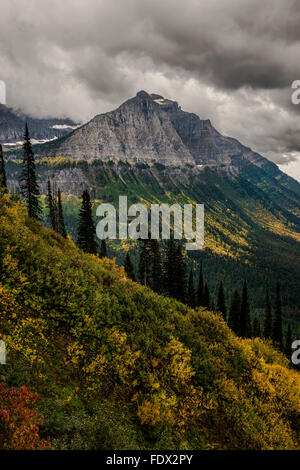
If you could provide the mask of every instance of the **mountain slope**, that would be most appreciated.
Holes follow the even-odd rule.
[[[66,240],[27,217],[23,203],[13,203],[6,195],[0,198],[0,332],[7,345],[9,364],[0,367],[2,378],[11,386],[25,385],[40,394],[39,407],[45,421],[40,430],[41,438],[50,438],[53,448],[71,449],[292,449],[299,448],[300,373],[287,369],[287,360],[268,345],[259,340],[241,340],[231,332],[220,317],[202,309],[194,311],[173,300],[161,297],[131,281],[111,261],[83,254],[70,240]]]
[[[29,127],[31,138],[38,141],[49,140],[63,136],[73,130],[76,125],[71,119],[38,119],[27,116],[8,107],[0,103],[0,141],[3,145],[8,144],[7,148],[13,147],[13,144],[23,141],[25,122],[27,122]]]

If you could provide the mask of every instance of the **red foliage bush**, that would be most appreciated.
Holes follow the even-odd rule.
[[[50,449],[50,441],[41,440],[39,436],[39,426],[42,422],[42,418],[39,413],[38,409],[36,405],[38,398],[38,394],[30,392],[25,385],[19,388],[11,387],[4,383],[0,383],[0,449],[9,450],[31,450]]]

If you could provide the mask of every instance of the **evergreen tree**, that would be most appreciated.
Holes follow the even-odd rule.
[[[175,283],[174,290],[175,288],[175,293],[174,297],[178,300],[182,302],[186,302],[186,269],[185,254],[183,250],[183,246],[182,243],[178,242],[175,247],[174,272],[175,270]]]
[[[241,303],[241,299],[239,294],[237,290],[234,290],[234,291],[231,298],[231,303],[228,318],[228,324],[231,329],[238,335],[240,334],[240,325]]]
[[[217,309],[222,315],[225,321],[226,321],[227,314],[225,298],[223,285],[222,281],[221,281],[219,286],[217,304]]]
[[[286,356],[290,359],[291,357],[291,353],[292,337],[292,333],[291,328],[289,323],[287,330],[285,340],[285,345],[284,352]]]
[[[250,312],[248,299],[247,284],[245,280],[243,284],[242,300],[241,304],[240,321],[240,336],[245,337],[250,337],[251,335],[251,327]]]
[[[133,265],[130,258],[129,252],[127,252],[125,257],[124,266],[125,271],[128,277],[134,281],[136,281],[136,277],[134,271]]]
[[[269,296],[269,292],[267,290],[265,300],[265,308],[264,325],[263,334],[264,338],[268,339],[272,338],[272,312],[270,300]]]
[[[140,284],[151,287],[152,283],[152,278],[151,274],[152,268],[153,255],[151,247],[151,241],[148,239],[141,239],[141,248],[140,252],[138,270]]]
[[[5,189],[6,191],[7,187],[7,183],[5,165],[4,159],[2,146],[0,143],[0,187]]]
[[[59,189],[58,191],[58,195],[57,214],[58,227],[57,229],[58,233],[59,233],[65,238],[67,238],[67,234],[64,221],[63,211],[61,199],[61,193]]]
[[[159,240],[153,239],[151,240],[150,241],[150,247],[152,255],[151,278],[151,287],[153,291],[159,294],[161,294],[163,289],[162,288],[162,264]]]
[[[186,270],[185,257],[180,243],[175,244],[173,236],[168,242],[163,270],[164,286],[164,292],[167,296],[172,297],[184,303],[186,296]]]
[[[193,308],[195,307],[195,292],[193,274],[193,269],[191,269],[190,272],[188,284],[188,305]]]
[[[216,310],[215,305],[215,301],[213,297],[211,296],[210,306],[210,310],[213,312],[217,311]]]
[[[101,245],[99,255],[100,258],[108,257],[106,241],[104,239],[101,241]]]
[[[202,305],[207,308],[209,309],[210,307],[210,295],[209,288],[207,282],[206,282],[204,286],[203,296],[203,300]]]
[[[79,214],[78,228],[77,239],[77,246],[87,253],[97,254],[97,243],[95,240],[95,233],[96,235],[95,225],[92,216],[92,208],[89,194],[87,190],[85,190],[82,195],[82,203],[81,208]]]
[[[52,192],[50,180],[48,179],[47,185],[48,191],[48,201],[47,206],[49,210],[49,217],[52,229],[56,231],[57,231],[57,217],[56,210],[54,202],[54,198]]]
[[[277,282],[276,289],[276,295],[275,314],[273,328],[273,336],[272,338],[274,342],[278,346],[280,350],[283,350],[283,343],[282,322],[282,310],[281,299],[280,284],[281,283]]]
[[[39,189],[36,176],[35,161],[28,129],[27,122],[25,128],[23,149],[24,153],[23,162],[23,167],[20,180],[21,194],[26,200],[28,211],[28,216],[40,220],[42,213],[39,197]]]
[[[203,274],[203,270],[202,263],[201,261],[199,276],[197,291],[196,296],[196,305],[199,306],[203,306],[204,285]]]
[[[260,338],[261,336],[261,330],[259,321],[257,317],[256,315],[253,321],[252,330],[252,335],[255,339],[257,337]]]

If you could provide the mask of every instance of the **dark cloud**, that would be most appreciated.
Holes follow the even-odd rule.
[[[7,82],[9,104],[39,116],[58,115],[85,120],[100,112],[108,111],[141,89],[157,92],[179,101],[183,108],[197,113],[202,117],[209,117],[222,132],[233,136],[279,163],[293,161],[300,155],[299,140],[299,118],[300,106],[291,105],[291,82],[300,78],[299,44],[300,38],[300,15],[299,0],[209,0],[186,0],[182,2],[174,0],[49,0],[1,0],[0,33],[0,78]]]

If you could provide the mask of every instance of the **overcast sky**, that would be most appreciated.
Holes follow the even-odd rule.
[[[176,100],[184,110],[195,112],[202,118],[209,118],[218,130],[239,140],[280,165],[283,170],[300,180],[300,107],[291,103],[291,83],[300,78],[300,0],[170,0],[0,0],[0,78],[7,83],[7,104],[39,117],[65,116],[84,121],[98,114],[112,109],[142,89]]]

